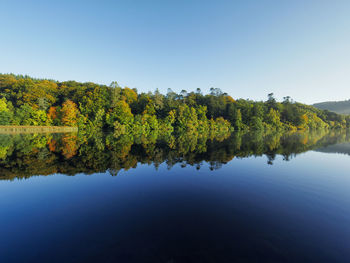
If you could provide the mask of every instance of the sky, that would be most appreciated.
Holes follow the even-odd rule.
[[[141,93],[158,89],[165,94],[169,88],[178,93],[182,90],[193,91],[199,88],[205,93],[212,87],[221,89],[235,98],[266,100],[267,94],[272,92],[279,101],[286,95],[304,103],[350,99],[350,0],[295,0],[291,1],[277,0],[208,1],[204,0],[157,0],[94,1],[84,0],[36,1],[0,0],[0,73],[11,73],[29,75],[33,77],[54,79],[59,81],[72,80],[108,84],[115,80],[122,86],[137,88]]]

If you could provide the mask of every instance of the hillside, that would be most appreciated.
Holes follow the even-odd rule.
[[[338,113],[339,114],[350,114],[350,100],[347,100],[343,101],[333,101],[317,103],[311,105],[322,110],[327,110]]]

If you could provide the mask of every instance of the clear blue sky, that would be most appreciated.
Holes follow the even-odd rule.
[[[1,0],[0,5],[0,73],[26,74],[36,77],[62,80],[91,81],[108,85],[114,80],[123,85],[143,91],[159,89],[164,93],[169,88],[179,92],[183,89],[190,91],[199,88],[206,92],[212,87],[220,88],[234,97],[265,100],[267,93],[273,92],[278,99],[288,95],[298,101],[309,103],[327,100],[341,100],[350,98],[350,1],[324,0],[216,1],[147,0],[103,1],[31,1]]]

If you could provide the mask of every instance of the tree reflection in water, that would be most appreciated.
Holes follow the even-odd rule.
[[[75,133],[59,134],[50,134],[0,135],[0,179],[26,178],[36,175],[48,175],[58,173],[73,175],[80,173],[89,174],[108,171],[112,175],[117,175],[121,169],[127,170],[131,168],[136,168],[138,163],[145,164],[153,164],[156,169],[160,164],[165,163],[169,169],[178,163],[183,167],[190,165],[199,170],[204,163],[208,163],[211,170],[217,169],[234,158],[242,158],[265,155],[267,159],[267,164],[272,165],[276,155],[282,155],[284,160],[288,161],[299,153],[337,143],[350,141],[347,131],[323,131],[316,132],[270,133],[257,132],[253,133],[234,133],[229,137],[220,137],[212,138],[183,134],[177,137],[171,136],[160,138],[156,136],[140,137],[122,136],[117,139],[111,134],[95,134],[89,137]]]

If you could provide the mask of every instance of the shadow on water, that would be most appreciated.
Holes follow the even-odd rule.
[[[252,156],[267,156],[267,165],[272,165],[277,155],[281,155],[286,162],[299,154],[311,150],[319,149],[326,152],[332,151],[337,152],[345,143],[350,141],[349,131],[320,131],[318,132],[270,133],[257,132],[247,133],[233,133],[230,137],[214,138],[201,137],[184,134],[178,137],[170,136],[165,138],[121,136],[117,139],[111,134],[95,134],[89,137],[82,136],[76,133],[52,134],[22,134],[12,135],[0,134],[0,179],[28,178],[35,175],[47,175],[59,173],[70,175],[81,173],[89,174],[108,171],[112,175],[117,175],[121,169],[127,170],[132,168],[136,168],[138,164],[152,164],[156,168],[164,162],[170,170],[176,163],[184,167],[191,165],[200,170],[204,163],[208,163],[211,170],[215,170],[235,158],[246,158]],[[329,147],[336,144],[335,149]]]

